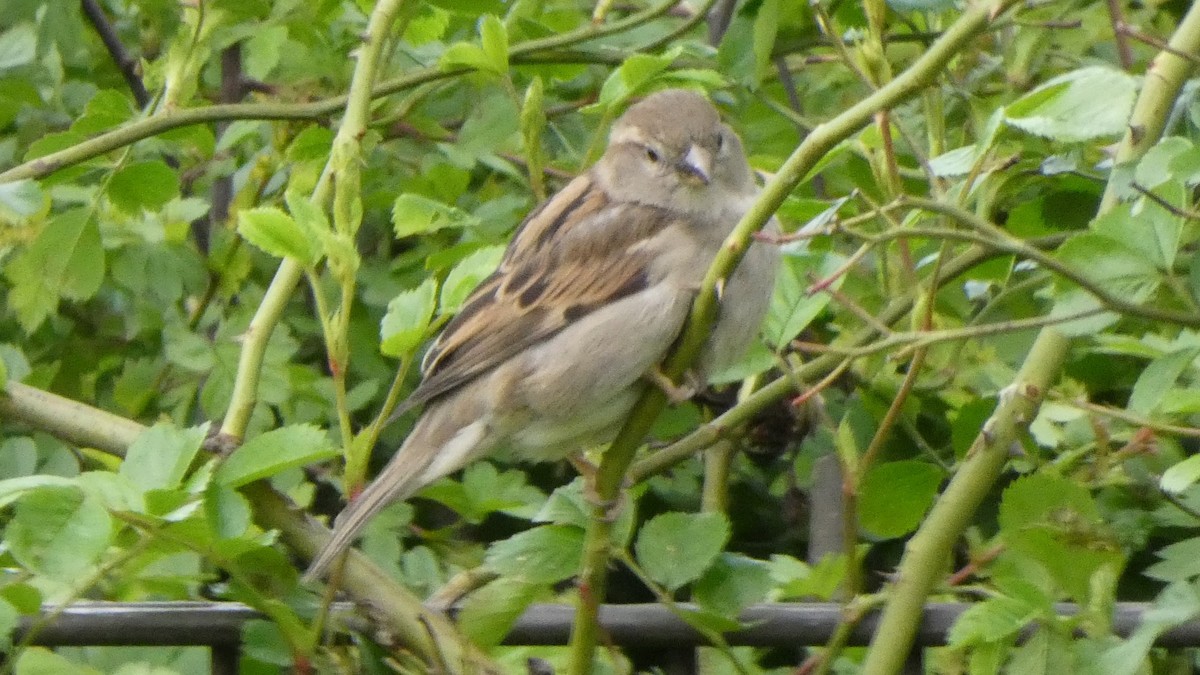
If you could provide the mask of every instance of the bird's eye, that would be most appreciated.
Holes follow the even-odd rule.
[[[654,149],[650,147],[646,147],[646,157],[652,162],[656,163],[660,161],[660,156],[658,152]]]
[[[724,140],[724,134],[718,133],[716,140],[716,148],[719,152],[723,148]]]

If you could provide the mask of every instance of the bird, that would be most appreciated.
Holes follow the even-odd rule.
[[[669,386],[658,367],[681,333],[704,276],[728,235],[753,203],[759,191],[740,139],[705,96],[687,89],[663,89],[631,105],[613,125],[603,157],[534,210],[516,230],[495,271],[478,285],[426,352],[421,365],[422,381],[393,415],[424,405],[411,433],[375,479],[335,518],[333,533],[309,565],[305,580],[322,578],[375,514],[392,502],[404,500],[428,484],[488,455],[522,461],[553,461],[614,438],[646,386]],[[754,340],[769,306],[778,262],[777,247],[756,240],[720,289],[718,315],[689,379],[695,382],[734,363]]]

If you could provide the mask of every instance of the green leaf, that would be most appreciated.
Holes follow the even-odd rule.
[[[959,647],[998,642],[1014,635],[1030,622],[1040,616],[1040,609],[1027,603],[1021,599],[1003,596],[997,596],[971,605],[955,622],[948,636],[949,646]]]
[[[519,139],[519,112],[516,102],[506,94],[494,93],[477,102],[468,114],[453,145],[443,147],[447,157],[461,168],[469,168],[479,161],[486,161],[495,153],[504,149],[519,149],[513,142]],[[493,167],[506,165],[496,162],[492,162]]]
[[[421,195],[410,193],[398,195],[393,205],[392,216],[395,235],[399,238],[428,233],[447,228],[467,228],[477,226],[478,220],[460,209]]]
[[[323,243],[328,239],[332,230],[328,219],[323,210],[306,196],[294,192],[290,192],[285,195],[285,201],[292,217],[303,233],[309,244],[318,251],[314,262],[319,259],[324,247]]]
[[[575,526],[586,530],[591,517],[591,507],[585,494],[584,480],[581,476],[569,483],[554,490],[550,496],[543,501],[539,509],[531,517],[532,521]],[[627,491],[626,496],[631,506],[619,509],[611,529],[611,538],[615,546],[625,547],[632,535],[636,520],[636,499],[641,494],[642,486],[636,486]]]
[[[504,25],[495,14],[487,14],[480,19],[479,32],[480,32],[482,49],[489,64],[489,70],[502,75],[508,71],[508,36]]]
[[[449,273],[442,285],[439,303],[439,313],[450,314],[457,312],[471,291],[497,268],[505,251],[505,246],[491,246],[476,250],[461,260]]]
[[[108,546],[112,531],[111,519],[104,506],[76,486],[48,486],[35,489],[21,496],[5,534],[11,553],[16,560],[31,571],[60,581],[73,582],[86,575]]]
[[[543,525],[517,534],[490,547],[486,557],[487,566],[505,577],[532,584],[552,584],[572,576],[579,571],[583,544],[584,531],[576,527],[560,525]]]
[[[1047,521],[1051,516],[1062,517],[1070,512],[1085,520],[1094,522],[1099,520],[1099,511],[1092,497],[1082,485],[1057,476],[1034,474],[1019,478],[1005,489],[1002,499],[999,520],[1001,530],[1007,533],[1018,533],[1030,526]]]
[[[242,648],[244,655],[261,662],[288,668],[295,666],[295,661],[293,651],[283,633],[280,624],[268,620],[254,619],[243,624],[242,631]]]
[[[1172,178],[1183,183],[1189,187],[1193,187],[1200,183],[1200,149],[1193,146],[1171,158],[1168,169]]]
[[[26,65],[33,62],[37,53],[37,37],[36,30],[31,23],[21,23],[0,34],[0,71]]]
[[[130,446],[120,469],[120,475],[124,476],[135,486],[143,491],[178,487],[204,441],[208,428],[207,424],[187,429],[179,429],[166,422],[160,422],[140,433]]]
[[[178,175],[160,159],[133,163],[118,170],[109,181],[107,194],[112,204],[126,213],[137,214],[143,210],[154,211],[161,209],[166,203],[180,195],[180,183]]]
[[[424,5],[419,9],[419,13],[410,20],[405,28],[403,40],[413,46],[418,47],[442,39],[450,24],[451,16],[448,12],[430,5]]]
[[[1035,562],[1043,567],[1060,587],[1080,602],[1087,602],[1092,590],[1092,576],[1123,565],[1124,556],[1101,519],[1098,508],[1086,488],[1075,482],[1056,476],[1033,474],[1019,479],[1008,486],[1002,497],[999,515],[1001,532],[1009,547],[1007,555],[1015,555]]]
[[[859,512],[861,527],[877,536],[887,538],[899,537],[915,530],[935,499],[943,474],[940,468],[930,463],[912,460],[906,460],[875,465],[869,469],[861,484]]]
[[[526,608],[543,592],[544,587],[508,578],[500,578],[469,594],[456,615],[456,621],[468,638],[475,644],[486,647],[499,645]]]
[[[1097,233],[1083,233],[1068,240],[1057,250],[1056,257],[1094,284],[1114,296],[1136,303],[1144,302],[1156,291],[1161,282],[1160,272],[1145,253],[1134,249],[1122,241]],[[1062,281],[1056,295],[1051,317],[1071,316],[1081,312],[1102,310],[1102,305],[1095,297],[1071,282]],[[1084,335],[1097,333],[1117,320],[1117,314],[1103,310],[1098,315],[1060,324],[1059,329],[1070,335]]]
[[[0,128],[7,127],[17,119],[23,109],[27,107],[36,107],[42,104],[42,100],[39,91],[29,79],[20,77],[0,78]]]
[[[214,535],[219,539],[228,539],[243,536],[252,524],[252,513],[248,500],[238,491],[226,485],[211,483],[206,488],[204,498],[204,509],[206,520],[212,528]]]
[[[0,184],[0,223],[6,223],[16,226],[24,226],[27,220],[44,209],[47,202],[46,198],[37,182],[29,179],[25,179],[8,183]]]
[[[0,507],[3,507],[29,493],[43,487],[58,487],[72,489],[79,487],[74,479],[55,475],[35,474],[22,476],[0,481]],[[7,450],[15,448],[6,444],[3,449]]]
[[[1105,651],[1100,660],[1101,671],[1106,675],[1136,675],[1145,672],[1144,664],[1158,636],[1170,629],[1200,616],[1200,594],[1195,584],[1175,582],[1162,591],[1149,610],[1144,613],[1140,624],[1128,638]]]
[[[639,532],[635,545],[636,558],[650,578],[672,591],[700,577],[716,559],[730,536],[730,525],[723,513],[701,513],[695,514],[672,512],[659,515],[648,522]]]
[[[114,128],[133,118],[134,110],[127,95],[112,89],[105,89],[97,92],[88,103],[82,116],[75,120],[70,127],[72,131],[88,136]]]
[[[1171,543],[1154,553],[1160,560],[1147,568],[1144,573],[1146,576],[1169,583],[1194,580],[1200,577],[1200,536]]]
[[[380,331],[381,342],[379,351],[388,356],[399,357],[412,352],[419,346],[426,335],[436,304],[436,281],[427,278],[421,285],[414,289],[401,293],[389,302],[386,313],[381,322]]]
[[[1160,486],[1164,491],[1175,494],[1183,492],[1200,480],[1200,455],[1193,455],[1168,468],[1163,474],[1160,480]]]
[[[206,372],[212,370],[216,365],[213,345],[207,340],[191,331],[183,324],[171,322],[163,330],[164,350],[167,361],[185,370],[193,372]]]
[[[76,484],[84,493],[98,501],[102,506],[110,511],[122,511],[137,512],[145,510],[144,494],[128,479],[120,474],[105,470],[95,470],[81,473],[73,479]]]
[[[776,42],[779,26],[780,0],[765,0],[760,5],[753,21],[753,49],[756,80],[761,82],[773,65],[771,56]]]
[[[413,505],[402,501],[391,503],[377,514],[364,529],[359,545],[361,551],[386,570],[394,569],[403,552],[402,542],[404,533],[408,531],[415,512]],[[437,567],[435,562],[433,577],[437,578]]]
[[[742,12],[734,14],[718,46],[717,61],[720,70],[740,85],[750,89],[757,87],[761,81],[757,69],[759,45],[755,35],[756,22]],[[771,41],[776,38],[772,34]],[[763,29],[768,28],[764,23]]]
[[[770,564],[732,553],[722,553],[713,564],[696,583],[693,590],[695,600],[705,608],[723,616],[736,619],[740,611],[751,604],[764,600],[773,585]]]
[[[485,52],[480,46],[467,42],[458,42],[449,46],[443,53],[439,61],[439,67],[445,70],[456,70],[460,68],[467,68],[486,72],[490,71],[490,62]]]
[[[240,211],[238,215],[238,233],[248,241],[268,254],[281,258],[289,257],[309,266],[317,261],[320,250],[320,243],[309,236],[307,232],[290,217],[281,210],[274,207],[259,207]]]
[[[1007,107],[1005,121],[1011,126],[1036,135],[1066,142],[1077,142],[1102,137],[1119,135],[1125,131],[1138,87],[1138,79],[1113,67],[1089,66],[1050,79]]]
[[[584,529],[588,526],[590,515],[589,509],[585,501],[583,483],[582,479],[578,478],[569,483],[554,490],[537,513],[533,518],[534,522],[571,525]]]
[[[1176,178],[1172,165],[1176,159],[1196,149],[1189,140],[1179,137],[1168,137],[1161,140],[1149,149],[1138,162],[1134,172],[1134,179],[1142,188],[1153,189]]]
[[[16,659],[14,671],[14,675],[100,675],[100,671],[75,663],[64,657],[44,647],[27,647],[22,649]]]
[[[8,298],[9,305],[15,312],[26,332],[32,332],[57,308],[60,297],[76,300],[87,300],[96,293],[104,276],[105,258],[98,228],[90,219],[88,209],[80,208],[66,211],[51,220],[33,244],[8,265],[4,273],[13,286]]]
[[[266,432],[251,439],[233,452],[218,468],[214,478],[215,482],[232,487],[238,487],[252,481],[268,477],[289,468],[301,466],[338,456],[339,452],[331,445],[325,432],[313,425],[292,425]]]
[[[786,253],[782,258],[767,317],[764,323],[763,335],[770,346],[777,350],[782,350],[829,305],[832,295],[827,292],[809,293],[808,289],[814,281],[824,279],[843,265],[845,259],[833,253],[818,254],[800,251]],[[841,286],[846,275],[839,275],[829,286],[835,290]]]
[[[988,398],[980,398],[969,402],[959,408],[951,426],[951,441],[957,458],[964,458],[977,437],[996,407],[996,400]]]
[[[1139,302],[1148,297],[1159,281],[1158,271],[1143,252],[1133,249],[1124,242],[1101,234],[1084,233],[1073,237],[1062,245],[1057,253],[1059,260],[1073,267],[1081,274],[1100,287],[1129,300]]]
[[[535,77],[526,90],[519,116],[519,126],[528,167],[527,169],[535,194],[544,189],[544,181],[542,177],[544,162],[541,139],[547,123],[545,108],[544,84],[540,77]]]
[[[286,154],[287,159],[291,162],[302,162],[327,159],[330,153],[334,136],[333,132],[324,127],[312,125],[304,128],[301,132],[297,134],[288,147]]]
[[[1188,287],[1194,300],[1200,301],[1200,251],[1192,255],[1189,265],[1188,283]]]
[[[956,177],[968,175],[978,159],[978,150],[976,145],[972,144],[948,151],[929,160],[929,167],[937,177]]]
[[[1193,363],[1200,354],[1200,348],[1189,348],[1172,352],[1155,359],[1145,368],[1134,385],[1127,407],[1129,411],[1141,416],[1150,416],[1162,401],[1164,396],[1172,389],[1179,378]]]
[[[545,501],[545,497],[540,490],[528,483],[526,473],[516,469],[498,471],[494,465],[488,462],[477,462],[468,466],[463,472],[462,483],[464,489],[471,498],[475,512],[486,515],[495,512],[503,512],[522,518],[532,517],[536,512],[536,508]]]
[[[737,630],[742,626],[734,619],[711,611],[705,608],[695,609],[684,607],[677,607],[675,613],[677,617],[698,631],[706,631],[712,633],[723,633]]]
[[[602,86],[596,106],[606,111],[623,103],[637,93],[652,80],[667,70],[670,66],[682,53],[682,47],[676,46],[667,50],[660,56],[639,53],[631,54],[616,70],[611,73]]]
[[[286,25],[265,25],[254,31],[250,37],[242,43],[243,49],[243,65],[246,75],[256,80],[266,80],[280,62],[283,49],[288,39],[288,29]]]
[[[81,134],[68,130],[68,131],[46,134],[33,141],[25,153],[25,161],[36,159],[81,143],[87,138]]]
[[[143,661],[137,662],[127,662],[111,672],[111,675],[179,675],[180,671],[168,666],[157,665]]]
[[[0,650],[7,652],[11,649],[12,643],[12,635],[18,626],[19,617],[19,613],[16,608],[5,599],[0,598]]]
[[[452,44],[444,51],[438,64],[444,69],[452,69],[466,67],[497,75],[504,75],[508,69],[508,38],[503,24],[494,14],[486,14],[480,18],[478,28],[481,39],[481,45],[462,42]]]
[[[474,462],[465,469],[461,482],[445,478],[419,492],[422,497],[440,502],[457,512],[465,521],[476,524],[498,511],[526,519],[534,516],[546,497],[538,489],[528,484],[524,472],[514,469],[499,472],[490,462]]]
[[[220,136],[214,149],[215,152],[225,153],[236,147],[243,141],[262,137],[268,130],[268,125],[262,120],[249,119],[251,120],[234,120],[225,127]]]
[[[1119,242],[1140,254],[1160,271],[1172,269],[1179,251],[1184,230],[1182,219],[1156,203],[1143,198],[1132,202],[1121,203],[1092,223],[1093,232]],[[1182,184],[1175,183],[1160,190],[1167,199],[1167,193],[1174,193],[1178,196],[1167,201],[1184,202]]]
[[[37,470],[37,446],[29,436],[11,436],[0,442],[0,477],[9,478],[19,478],[33,476]]]
[[[9,580],[4,586],[0,587],[0,598],[2,598],[20,614],[33,614],[39,612],[44,598],[42,594],[33,584],[16,582]]]

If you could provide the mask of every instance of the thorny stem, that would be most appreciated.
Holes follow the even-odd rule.
[[[870,122],[875,113],[912,97],[938,78],[947,63],[1016,0],[1003,0],[999,3],[972,6],[921,56],[908,69],[851,108],[810,133],[764,189],[760,197],[734,229],[706,275],[677,348],[665,363],[664,372],[677,379],[701,350],[716,312],[717,300],[714,291],[719,281],[728,277],[750,244],[752,234],[763,226],[793,188],[798,185],[826,152]],[[586,675],[592,671],[593,656],[598,639],[598,608],[606,589],[610,521],[604,517],[603,504],[596,504],[585,541],[583,569],[579,583],[587,592],[582,594],[571,640],[570,675]],[[617,438],[604,454],[595,483],[600,502],[614,502],[638,446],[667,400],[660,388],[647,388]],[[782,387],[791,387],[790,377]]]

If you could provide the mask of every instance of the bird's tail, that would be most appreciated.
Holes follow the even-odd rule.
[[[387,466],[382,473],[355,498],[347,506],[336,518],[332,535],[321,548],[304,575],[304,581],[312,581],[325,576],[331,566],[341,554],[347,550],[372,518],[393,501],[405,499],[421,487],[417,480],[423,472],[393,460]],[[404,470],[405,475],[394,475]]]
[[[479,422],[458,428],[443,416],[426,414],[418,423],[406,441],[388,463],[378,477],[353,499],[336,519],[332,534],[315,556],[303,578],[307,583],[326,576],[330,567],[351,545],[371,519],[389,504],[409,497],[426,485],[464,466],[475,453],[482,439],[483,426]]]

